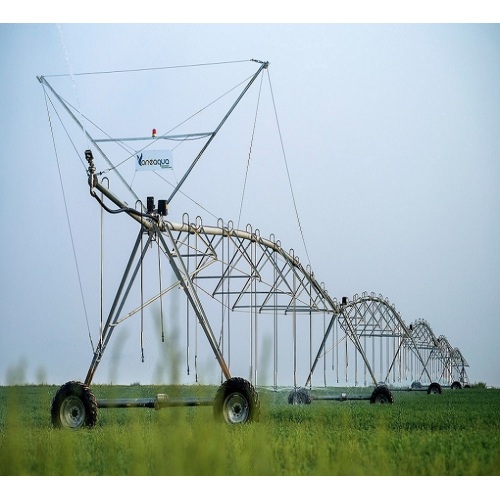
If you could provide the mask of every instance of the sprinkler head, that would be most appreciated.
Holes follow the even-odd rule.
[[[85,157],[86,161],[90,164],[93,160],[93,155],[91,150],[90,149],[85,151]]]

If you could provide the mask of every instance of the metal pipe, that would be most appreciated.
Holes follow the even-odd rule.
[[[366,396],[362,395],[357,395],[353,396],[343,393],[339,395],[335,395],[315,396],[311,395],[311,400],[320,401],[338,401],[359,400],[363,400],[363,401],[371,399],[371,395]]]
[[[97,400],[97,405],[99,409],[122,408],[153,408],[158,410],[164,407],[179,407],[208,406],[212,406],[214,402],[213,398],[202,398],[198,399],[190,398],[169,399],[165,394],[160,394],[155,398],[131,398],[103,399]]]

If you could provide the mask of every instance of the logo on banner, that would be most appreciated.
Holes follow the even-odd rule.
[[[160,169],[173,169],[172,150],[146,150],[137,155],[136,156],[136,162],[135,166],[137,171],[148,171]]]

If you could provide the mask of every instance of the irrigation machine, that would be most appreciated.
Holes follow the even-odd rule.
[[[90,197],[99,205],[101,217],[131,219],[137,233],[106,314],[101,315],[100,336],[84,381],[69,381],[60,387],[52,401],[51,416],[53,426],[74,428],[96,425],[99,408],[154,408],[211,405],[216,419],[233,425],[258,420],[260,411],[258,388],[262,380],[275,391],[284,386],[290,404],[307,404],[319,400],[331,401],[366,400],[372,403],[394,403],[392,391],[403,388],[438,393],[443,385],[458,388],[468,385],[465,360],[458,349],[452,348],[445,337],[436,338],[426,321],[420,319],[408,327],[389,300],[372,293],[338,300],[330,296],[323,283],[318,282],[309,265],[304,266],[292,250],[286,251],[273,235],[266,238],[248,224],[243,230],[220,219],[213,225],[205,225],[200,217],[192,220],[184,213],[181,222],[173,222],[168,214],[174,198],[232,113],[252,86],[268,69],[269,62],[251,60],[258,67],[238,90],[236,98],[209,132],[167,133],[161,134],[154,130],[150,136],[118,138],[106,133],[54,89],[49,77],[39,76],[49,110],[54,110],[59,118],[65,113],[90,146],[82,152]],[[193,352],[193,339],[200,340],[215,359],[221,382],[213,398],[171,398],[165,394],[142,398],[96,399],[91,389],[94,376],[112,339],[129,318],[140,316],[142,344],[144,310],[154,303],[159,311],[159,330],[164,338],[164,326],[169,320],[165,311],[168,298],[175,295],[185,323],[187,373],[198,380],[199,357]],[[148,195],[145,200],[134,199],[131,205],[111,189],[107,173],[116,174],[118,182],[125,183],[118,168],[126,161],[111,159],[105,146],[122,146],[129,162],[136,162],[135,171],[167,171],[172,160],[172,150],[158,151],[156,145],[170,141],[180,143],[202,141],[202,146],[186,166],[182,178],[174,185],[170,195],[162,200]],[[156,269],[155,289],[146,298],[147,267]],[[362,390],[331,395],[329,388],[333,386],[350,387],[352,382]],[[291,384],[281,384],[280,373],[287,368],[291,373]],[[131,309],[129,304],[140,288],[140,303]],[[128,191],[134,195],[131,182],[125,182]],[[188,359],[194,359],[194,370]]]

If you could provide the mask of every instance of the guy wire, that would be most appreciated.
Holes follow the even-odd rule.
[[[95,351],[91,335],[87,310],[83,290],[81,277],[72,230],[67,202],[65,194],[64,185],[59,161],[57,151],[50,113],[48,106],[46,93],[44,92],[46,107],[54,150],[60,183],[62,193],[66,216],[71,242],[74,260],[79,284],[80,293],[84,311],[88,334],[92,350],[95,354]]]

